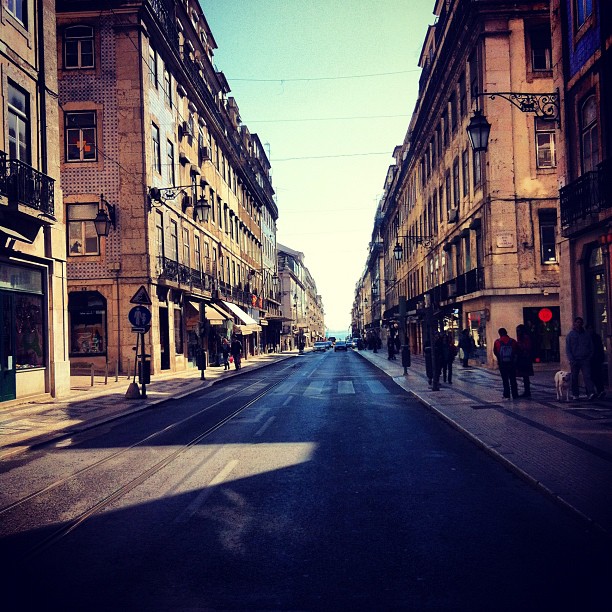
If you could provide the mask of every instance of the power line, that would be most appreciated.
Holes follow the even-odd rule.
[[[325,121],[348,120],[364,119],[365,120],[369,119],[390,118],[403,118],[411,116],[407,114],[399,114],[397,115],[387,115],[365,116],[330,117],[310,118],[299,118],[277,119],[249,120],[248,124],[255,123],[272,123],[295,122],[310,122]]]
[[[258,82],[274,82],[278,83],[295,82],[321,81],[332,80],[340,80],[366,78],[385,76],[390,76],[411,73],[420,71],[421,67],[417,69],[405,70],[401,71],[380,73],[375,73],[359,75],[354,75],[319,77],[280,78],[261,79],[257,78],[231,78],[228,80],[235,81]]]
[[[380,155],[384,155],[391,156],[391,152],[385,151],[387,152],[368,152],[364,153],[342,154],[329,155],[313,156],[295,157],[287,158],[283,158],[271,160],[271,162],[276,163],[285,161],[300,160],[316,159],[337,158],[350,157],[363,156]]]

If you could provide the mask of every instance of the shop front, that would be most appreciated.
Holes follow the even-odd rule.
[[[47,310],[47,299],[42,270],[34,268],[2,263],[0,269],[0,401],[8,401],[22,396],[46,392],[46,386],[48,325],[45,314]]]

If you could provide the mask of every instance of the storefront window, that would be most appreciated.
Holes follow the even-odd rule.
[[[586,282],[587,290],[587,310],[585,318],[585,323],[592,323],[596,332],[603,336],[605,332],[608,320],[606,304],[606,279],[604,263],[601,247],[597,246],[590,251]]]
[[[534,362],[541,363],[560,362],[559,344],[560,326],[560,310],[558,306],[547,306],[545,307],[535,307],[523,308],[523,322],[527,328],[531,337],[533,350]]]
[[[486,329],[486,310],[479,310],[467,314],[468,322],[468,328],[474,341],[476,358],[484,365],[487,361],[487,357],[486,350],[487,346]]]
[[[107,312],[105,299],[99,292],[74,292],[69,294],[70,356],[83,355],[95,355],[106,354],[107,346]]]
[[[16,350],[16,369],[20,370],[44,366],[43,307],[42,296],[20,295],[15,294]]]

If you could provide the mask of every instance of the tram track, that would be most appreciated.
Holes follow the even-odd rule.
[[[109,505],[116,502],[170,465],[195,445],[199,443],[218,430],[241,413],[270,393],[273,389],[285,381],[286,377],[279,377],[278,380],[273,380],[262,390],[243,404],[217,419],[208,427],[198,433],[131,479],[105,495],[102,499],[94,502],[86,509],[66,521],[58,528],[54,529],[40,540],[28,546],[26,551],[22,551],[18,556],[22,563],[30,560],[59,542],[101,512]],[[10,516],[23,511],[30,505],[41,504],[52,494],[57,494],[64,488],[77,487],[79,482],[83,477],[112,462],[127,456],[136,448],[151,444],[156,440],[191,421],[218,407],[254,387],[260,386],[262,381],[259,377],[257,380],[189,415],[152,433],[128,446],[47,485],[0,509],[0,516],[5,524]]]

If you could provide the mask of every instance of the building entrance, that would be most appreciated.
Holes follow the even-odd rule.
[[[15,347],[15,329],[14,298],[8,293],[0,292],[0,401],[8,401],[16,398],[16,370]]]

